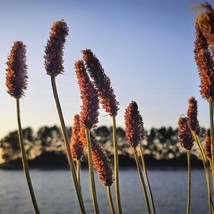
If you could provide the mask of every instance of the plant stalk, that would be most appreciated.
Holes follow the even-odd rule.
[[[109,205],[111,213],[111,214],[115,214],[115,212],[113,202],[111,192],[111,190],[110,186],[107,186],[107,192]]]
[[[186,214],[189,214],[190,212],[191,195],[191,151],[189,150],[187,150],[187,154],[188,170],[188,188],[187,199],[187,203]]]
[[[81,166],[81,161],[80,160],[76,160],[76,173],[79,186],[81,189],[81,178],[80,174]]]
[[[97,199],[95,183],[94,176],[93,167],[92,154],[91,145],[90,134],[90,130],[88,129],[86,129],[86,136],[87,144],[88,158],[88,162],[90,178],[90,182],[92,195],[94,211],[97,214],[99,213],[99,211]]]
[[[120,196],[119,181],[119,163],[118,159],[117,142],[116,125],[116,120],[115,116],[112,117],[113,121],[113,138],[114,154],[114,168],[115,184],[115,189],[116,199],[117,209],[119,214],[122,214],[122,209]]]
[[[209,169],[207,163],[207,159],[201,144],[199,136],[194,132],[192,132],[194,138],[199,148],[201,154],[204,170],[206,179],[207,189],[208,198],[208,202],[210,213],[211,214],[213,213],[214,209],[212,199],[210,184]]]
[[[146,180],[147,185],[148,187],[150,199],[152,203],[153,213],[156,214],[155,206],[153,196],[151,189],[151,186],[149,180],[147,171],[144,157],[141,142],[140,144],[140,148],[139,146],[140,150],[140,153],[142,164],[143,169]]]
[[[141,183],[144,193],[145,200],[147,208],[147,210],[148,214],[151,214],[151,211],[149,201],[146,187],[143,175],[141,169],[141,168],[138,157],[137,153],[136,148],[133,148],[135,159],[138,172]]]
[[[79,184],[78,183],[77,177],[76,175],[76,171],[70,148],[69,140],[66,128],[60,103],[57,91],[55,79],[55,76],[51,76],[51,80],[53,92],[54,97],[56,104],[57,109],[61,125],[63,138],[66,146],[66,150],[67,158],[70,168],[73,178],[73,180],[75,187],[79,203],[81,211],[84,214],[86,213],[82,196]]]
[[[200,154],[201,152],[202,161],[204,161],[206,165],[207,169],[208,167],[206,163],[207,161],[206,154],[205,156],[204,150],[201,143],[199,136],[194,132],[192,132],[192,134],[194,138],[194,139],[196,142],[199,148]]]
[[[33,206],[36,214],[40,214],[36,199],[33,188],[30,176],[29,169],[28,165],[26,152],[24,147],[23,136],[21,123],[20,112],[20,105],[19,98],[16,98],[16,105],[17,113],[18,131],[19,141],[21,153],[22,159],[22,163],[25,176],[29,190]]]
[[[211,166],[212,178],[213,190],[214,188],[214,131],[213,116],[213,101],[211,98],[209,101],[210,118],[210,126],[211,142],[211,155],[212,153]]]

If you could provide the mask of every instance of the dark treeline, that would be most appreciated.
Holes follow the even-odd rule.
[[[183,157],[186,153],[181,147],[178,141],[178,128],[174,129],[171,127],[163,127],[159,128],[153,128],[145,131],[145,138],[142,142],[145,156],[152,158],[156,160],[178,160]],[[34,159],[42,155],[49,153],[53,153],[60,156],[61,155],[65,156],[65,150],[60,128],[55,125],[53,126],[44,126],[39,128],[35,133],[31,127],[28,127],[23,130],[24,141],[27,153],[29,159]],[[0,140],[0,146],[2,150],[2,158],[7,162],[16,159],[20,157],[20,153],[18,139],[18,131],[12,131],[6,136]],[[102,145],[110,159],[112,159],[113,152],[112,139],[112,127],[101,126],[94,129],[94,132],[98,140]],[[119,127],[117,128],[118,146],[118,153],[121,160],[127,159],[133,157],[132,150],[126,142],[125,132],[123,128]],[[203,141],[205,133],[205,129],[201,127],[201,132],[200,137]],[[195,145],[192,151],[194,155],[199,157],[198,151]],[[66,129],[68,129],[69,137],[71,137],[71,132],[72,128],[70,127]]]

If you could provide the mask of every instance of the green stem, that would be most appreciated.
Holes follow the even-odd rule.
[[[66,149],[67,158],[70,168],[73,178],[73,180],[75,187],[79,203],[81,211],[81,212],[85,214],[86,213],[85,209],[81,192],[79,184],[77,179],[75,167],[71,152],[70,147],[69,140],[65,124],[63,116],[59,99],[56,86],[55,77],[56,76],[51,76],[51,80],[53,92],[54,97],[56,104],[57,109],[61,125],[63,138],[65,143]]]
[[[111,212],[111,214],[115,214],[115,212],[112,198],[111,194],[111,190],[110,186],[107,186],[107,190],[108,200]]]
[[[191,195],[191,161],[190,163],[191,154],[190,150],[187,150],[187,154],[188,170],[188,188],[187,201],[187,205],[186,214],[189,214],[190,213],[190,209]]]
[[[204,150],[201,143],[199,136],[194,132],[192,132],[192,134],[199,148],[199,150],[201,154],[202,162],[203,160],[205,164],[208,169],[207,163],[206,165],[207,162],[207,159],[205,154],[204,151]]]
[[[81,182],[80,173],[81,165],[81,161],[80,160],[76,160],[76,173],[79,186],[81,189]]]
[[[209,168],[208,168],[206,155],[204,154],[204,150],[203,150],[199,136],[194,132],[192,132],[194,138],[199,148],[201,154],[204,170],[206,179],[207,189],[208,198],[208,202],[210,213],[211,214],[212,214],[214,210],[213,205],[211,191],[210,185]]]
[[[118,159],[117,142],[116,125],[116,120],[115,116],[112,117],[113,121],[113,138],[114,154],[114,167],[115,183],[115,189],[116,197],[116,201],[118,212],[120,214],[122,214],[122,209],[120,196],[119,181],[119,163]]]
[[[214,131],[213,116],[213,101],[211,98],[209,101],[210,118],[210,126],[211,142],[211,155],[212,153],[211,165],[212,179],[213,187],[214,189]]]
[[[26,179],[28,186],[32,202],[34,209],[36,214],[40,214],[36,199],[33,188],[30,176],[29,169],[28,165],[27,158],[24,146],[23,137],[21,122],[20,113],[20,107],[19,98],[16,98],[16,104],[17,114],[18,130],[19,142],[21,151],[22,161],[23,168]]]
[[[147,171],[145,163],[144,154],[143,156],[142,146],[140,142],[140,147],[139,147],[140,149],[140,153],[142,164],[143,169],[147,184],[149,192],[150,197],[152,204],[153,212],[154,214],[156,213],[154,201],[153,196],[151,189],[150,183],[149,180]]]
[[[133,148],[134,152],[135,159],[138,172],[141,183],[144,193],[145,200],[147,208],[148,213],[151,214],[150,204],[149,203],[148,196],[145,183],[143,175],[141,169],[137,153],[136,148]]]
[[[86,129],[86,136],[87,144],[88,158],[88,162],[90,178],[90,182],[92,195],[94,211],[96,214],[100,213],[99,212],[98,203],[97,201],[96,190],[94,176],[93,168],[92,153],[91,146],[90,133],[89,129]]]

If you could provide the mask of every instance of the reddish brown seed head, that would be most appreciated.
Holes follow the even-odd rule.
[[[191,130],[195,132],[198,135],[200,131],[200,128],[199,123],[197,118],[198,112],[197,102],[195,98],[193,97],[191,97],[188,101],[189,105],[188,112],[187,110],[187,115],[189,119],[189,123]]]
[[[181,146],[188,150],[192,150],[191,149],[193,145],[193,138],[189,124],[189,118],[184,116],[180,116],[178,123],[178,134],[179,140],[181,144]]]
[[[61,73],[62,73],[64,68],[63,65],[63,54],[64,44],[66,40],[67,39],[65,39],[68,34],[69,29],[68,28],[66,22],[63,20],[60,21],[54,22],[52,28],[51,27],[50,37],[45,48],[45,57],[44,55],[45,61],[45,68],[47,72],[48,75],[52,76],[56,76]]]
[[[136,102],[132,101],[129,105],[125,111],[125,125],[126,137],[127,141],[131,146],[135,148],[138,144],[144,137],[144,132],[143,121],[141,116],[138,110],[138,107]]]
[[[86,63],[86,67],[89,72],[90,75],[94,82],[95,86],[98,91],[101,102],[103,107],[110,116],[116,116],[119,109],[119,103],[116,99],[113,89],[111,86],[111,82],[110,79],[105,73],[100,62],[90,49],[87,49],[82,51],[83,55],[83,58]]]
[[[82,127],[83,126],[89,129],[90,129],[96,125],[98,121],[98,112],[99,106],[98,93],[94,86],[87,75],[83,60],[80,60],[75,63],[75,69],[80,89],[80,91],[82,102],[80,117],[80,122]]]
[[[213,62],[209,47],[207,42],[204,36],[203,35],[201,30],[197,23],[196,23],[195,27],[196,31],[195,50],[194,48],[195,58],[195,59],[198,69],[201,82],[200,87],[201,96],[209,101],[210,99],[214,99],[214,69]]]
[[[95,134],[90,133],[91,144],[92,154],[92,158],[94,166],[97,171],[99,175],[99,178],[102,184],[103,184],[106,186],[111,186],[113,182],[113,174],[112,167],[108,158],[101,146],[96,139],[97,138],[93,135]],[[82,128],[80,132],[80,138],[83,143],[83,145],[86,149],[87,147],[87,143],[85,135],[85,128]]]
[[[80,120],[79,115],[75,115],[74,119],[74,123],[72,129],[71,146],[71,150],[73,159],[76,160],[80,160],[82,158],[83,154],[83,146],[79,136],[80,128]]]
[[[210,133],[210,129],[208,129],[205,136],[205,149],[204,147],[205,154],[210,161],[212,156],[211,151],[211,140]]]
[[[214,48],[214,11],[211,5],[207,2],[206,2],[199,5],[198,8],[201,11],[197,14],[195,22],[197,23],[200,28],[201,32],[202,30],[203,35],[206,39],[211,48],[213,54]]]
[[[8,66],[6,70],[7,71],[6,76],[6,85],[8,90],[7,91],[11,96],[15,98],[19,98],[23,96],[24,94],[24,90],[28,89],[27,88],[27,78],[28,78],[27,74],[26,55],[26,46],[20,41],[18,41],[13,44],[10,54],[8,58],[7,65]]]

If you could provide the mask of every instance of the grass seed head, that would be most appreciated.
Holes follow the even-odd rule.
[[[99,113],[98,114],[99,104],[98,93],[94,86],[87,75],[83,60],[80,60],[75,63],[75,69],[80,89],[80,91],[82,102],[80,117],[80,122],[81,126],[83,126],[89,129],[90,129],[96,125],[98,121],[98,117]]]
[[[111,86],[111,82],[110,79],[105,73],[100,62],[90,49],[87,49],[82,51],[84,60],[86,65],[86,67],[89,73],[91,78],[93,79],[94,83],[95,86],[98,91],[101,103],[103,107],[110,116],[116,116],[118,112],[119,108],[119,103],[116,99],[113,89]]]
[[[7,91],[11,96],[15,98],[19,98],[23,96],[24,94],[24,90],[28,89],[27,88],[27,81],[28,77],[27,74],[26,55],[26,46],[20,41],[18,41],[13,44],[10,54],[8,58],[7,65],[6,81]]]
[[[65,21],[63,20],[55,22],[54,22],[50,32],[50,36],[46,46],[45,49],[45,57],[44,55],[45,63],[45,68],[47,72],[48,75],[52,76],[56,76],[61,73],[62,73],[64,69],[63,64],[63,52],[64,46],[66,39],[65,39],[68,34],[69,29]]]
[[[189,118],[185,116],[181,115],[183,116],[180,116],[178,123],[178,134],[179,140],[181,144],[181,146],[188,150],[192,150],[191,149],[193,145],[193,138],[189,124]]]
[[[127,142],[133,147],[135,148],[138,144],[144,137],[144,132],[143,121],[141,116],[138,110],[138,107],[136,102],[132,101],[129,105],[125,111],[125,129]]]

